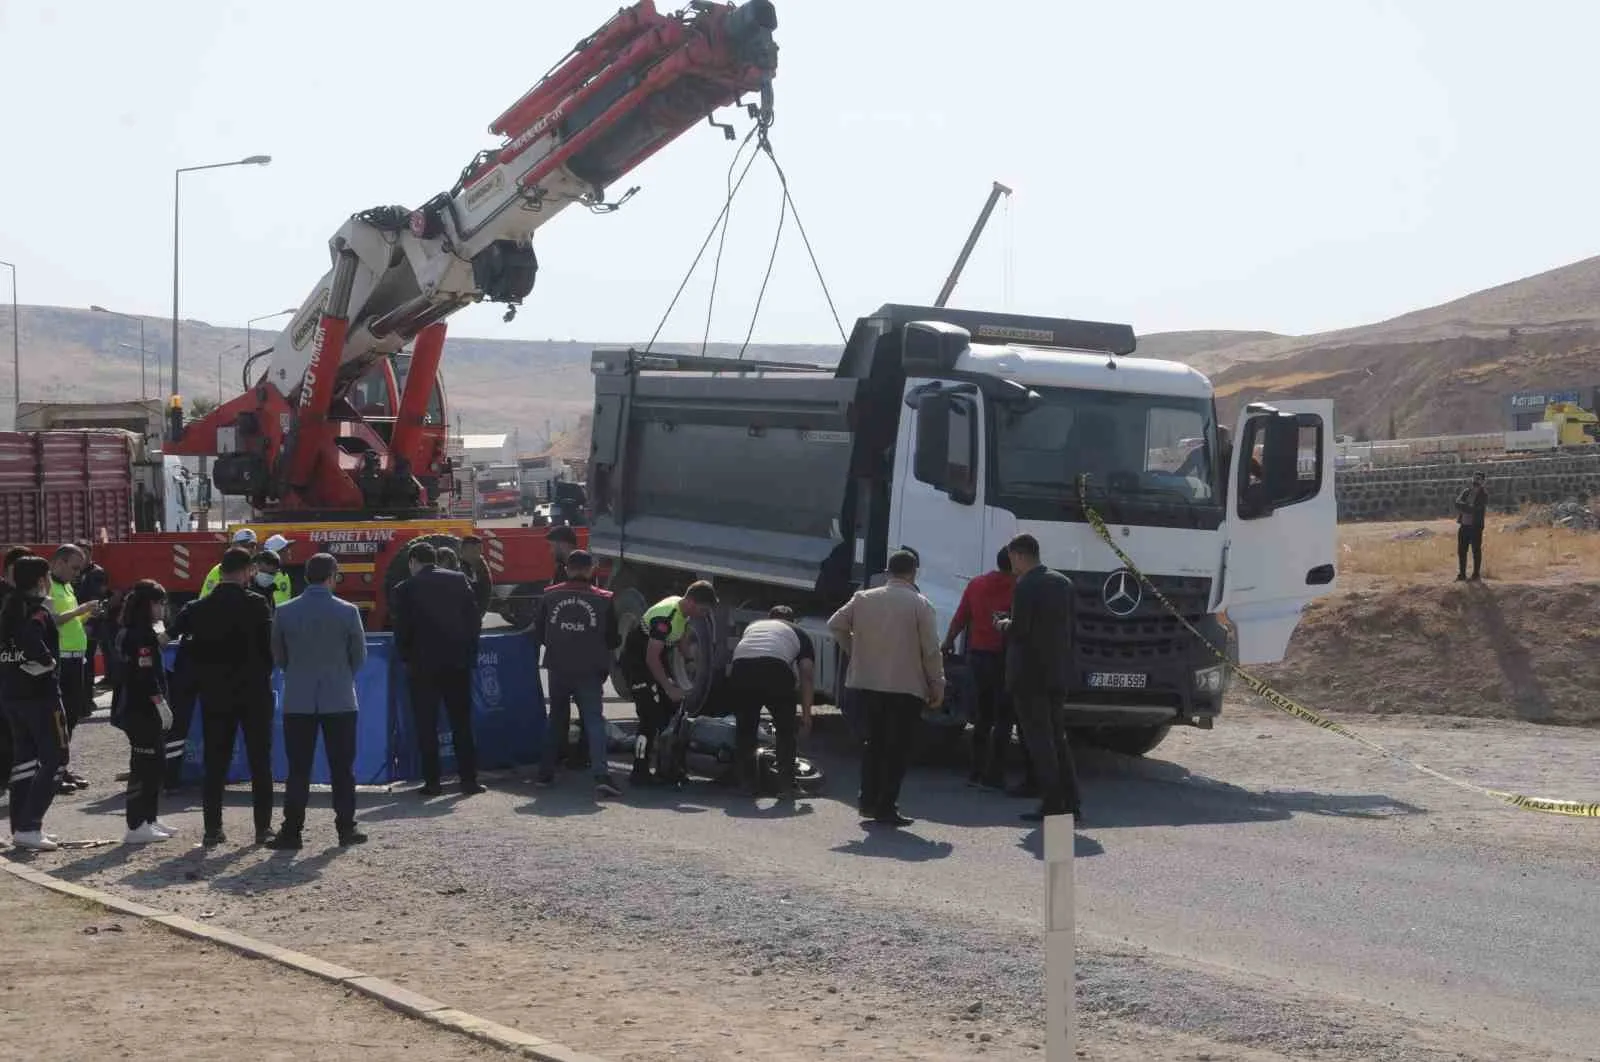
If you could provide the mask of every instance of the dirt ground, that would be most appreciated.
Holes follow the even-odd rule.
[[[5,974],[0,999],[0,1059],[34,1062],[83,1062],[90,1059],[161,1060],[175,1059],[238,1062],[340,1062],[369,1052],[440,1062],[505,1059],[513,1056],[390,1012],[379,1004],[300,974],[181,937],[155,926],[50,892],[0,873],[0,924],[4,925]]]
[[[1260,669],[1262,676],[1292,696],[1308,697],[1318,709],[1386,714],[1446,715],[1580,726],[1600,725],[1600,703],[1591,695],[1600,678],[1600,534],[1548,529],[1514,530],[1515,517],[1489,522],[1484,581],[1456,583],[1454,526],[1446,522],[1363,524],[1341,527],[1340,591],[1308,608],[1283,664]]]

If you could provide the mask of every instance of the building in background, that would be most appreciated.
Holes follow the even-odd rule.
[[[1549,405],[1560,402],[1571,403],[1594,413],[1600,397],[1600,386],[1588,385],[1570,385],[1517,392],[1505,397],[1503,403],[1506,426],[1511,431],[1526,431],[1544,420],[1545,411]]]
[[[475,468],[480,469],[494,465],[515,464],[516,460],[512,438],[509,434],[467,434],[449,439],[449,445],[453,448],[457,446],[468,464]]]

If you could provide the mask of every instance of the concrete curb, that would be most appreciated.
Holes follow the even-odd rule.
[[[151,922],[179,935],[221,946],[249,957],[263,959],[359,993],[409,1017],[539,1062],[607,1062],[563,1045],[457,1009],[377,977],[255,939],[218,926],[212,926],[58,878],[37,869],[0,856],[0,870],[16,878],[64,895],[93,903],[112,911]]]

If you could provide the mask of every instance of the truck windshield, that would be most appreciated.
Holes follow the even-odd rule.
[[[1038,387],[1039,401],[1027,409],[995,408],[992,489],[996,502],[1026,518],[1061,518],[1062,506],[1077,507],[1077,475],[1087,474],[1090,500],[1104,507],[1106,518],[1125,523],[1177,526],[1214,526],[1221,517],[1213,405],[1206,399]]]

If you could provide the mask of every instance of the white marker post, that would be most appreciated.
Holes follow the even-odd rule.
[[[1047,874],[1045,905],[1047,980],[1047,1062],[1072,1062],[1075,1058],[1075,947],[1073,870],[1075,817],[1069,814],[1047,816],[1043,823],[1045,859]]]

